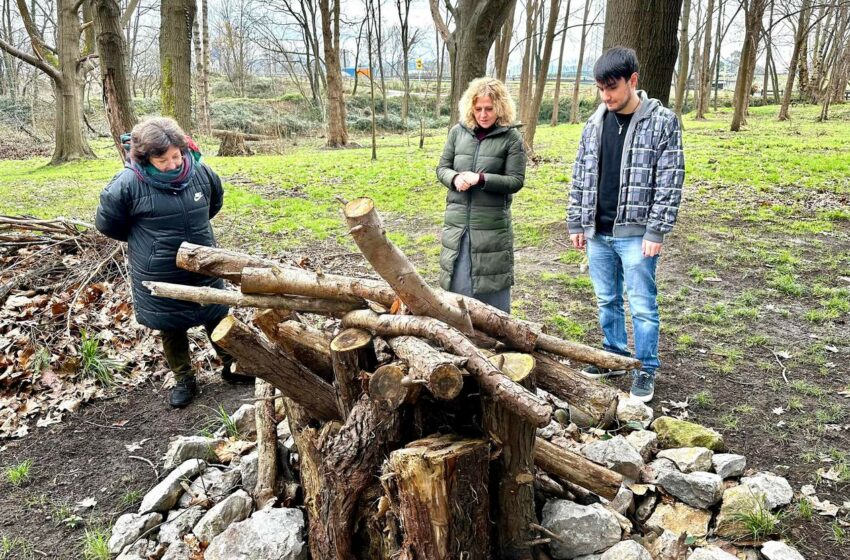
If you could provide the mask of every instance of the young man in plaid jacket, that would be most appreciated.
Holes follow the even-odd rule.
[[[576,249],[587,250],[590,274],[596,295],[605,350],[629,356],[623,297],[624,282],[629,302],[634,334],[635,357],[642,362],[642,370],[633,370],[632,396],[644,402],[653,399],[655,372],[660,364],[658,357],[659,322],[655,273],[665,235],[670,232],[676,221],[684,178],[684,161],[680,126],[675,114],[637,88],[638,62],[633,49],[614,47],[605,52],[594,65],[594,76],[603,102],[584,127],[574,166],[567,221],[571,242]],[[604,377],[626,373],[590,366],[583,371],[587,377]]]

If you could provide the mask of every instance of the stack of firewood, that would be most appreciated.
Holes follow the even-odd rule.
[[[239,284],[241,292],[155,283],[145,284],[156,296],[258,309],[251,326],[230,315],[214,331],[213,340],[237,358],[240,373],[259,377],[256,393],[269,421],[259,423],[260,479],[274,481],[274,399],[282,399],[297,446],[304,506],[309,520],[309,542],[313,558],[330,559],[366,558],[441,559],[531,558],[534,548],[552,538],[538,523],[534,494],[614,498],[622,482],[621,475],[589,461],[563,444],[564,438],[544,439],[540,434],[564,433],[563,424],[607,426],[614,422],[619,391],[584,377],[561,358],[620,369],[640,366],[636,361],[545,334],[537,324],[517,319],[479,301],[429,287],[403,254],[387,238],[371,199],[362,198],[346,203],[344,212],[352,237],[381,280],[317,273],[222,249],[183,244],[177,257],[179,267]],[[333,337],[304,319],[311,313],[336,319]],[[554,420],[548,395],[569,403],[569,418]],[[272,481],[258,491],[269,502],[278,498]]]

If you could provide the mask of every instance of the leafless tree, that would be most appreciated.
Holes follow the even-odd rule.
[[[339,56],[340,28],[340,7],[341,0],[319,0],[319,5],[322,24],[322,34],[324,49],[327,86],[327,115],[328,126],[327,145],[331,147],[338,147],[345,146],[348,142],[348,135],[346,125],[346,112]]]
[[[564,12],[564,21],[561,33],[561,39],[555,85],[553,95],[553,105],[550,125],[554,127],[558,125],[559,113],[559,104],[560,90],[563,68],[563,60],[570,14],[571,0],[567,0],[566,8]]]
[[[742,4],[745,15],[745,38],[741,52],[741,56],[734,94],[734,112],[731,127],[731,131],[739,131],[745,120],[746,113],[749,103],[758,45],[767,0],[742,0]]]
[[[560,10],[560,0],[550,0],[549,4],[548,17],[542,55],[535,89],[533,97],[528,107],[528,114],[523,132],[525,142],[529,153],[533,154],[534,139],[539,117],[539,111],[548,74],[555,34],[555,30]]]

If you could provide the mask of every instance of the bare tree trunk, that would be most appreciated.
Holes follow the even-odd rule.
[[[528,117],[523,132],[525,142],[529,152],[533,155],[533,148],[534,138],[539,118],[539,112],[542,101],[544,89],[547,82],[548,73],[554,39],[556,25],[559,13],[560,5],[560,0],[550,0],[548,20],[540,66],[536,84],[536,88],[532,99],[528,108]]]
[[[674,111],[681,121],[682,111],[684,103],[685,91],[687,87],[688,76],[689,52],[689,36],[688,31],[690,18],[691,4],[691,0],[684,0],[681,19],[681,30],[679,42],[680,46],[678,58],[678,68],[675,99],[674,106]]]
[[[570,12],[571,4],[571,0],[567,0],[566,10],[565,10],[561,41],[559,53],[558,66],[554,91],[553,96],[553,106],[550,124],[553,128],[558,125],[559,111],[559,103],[560,91],[563,69],[563,60]]]
[[[128,79],[125,66],[126,54],[126,46],[120,27],[120,8],[116,0],[92,0],[90,6],[93,16],[94,32],[96,37],[102,86],[104,108],[116,148],[122,161],[126,160],[126,153],[119,138],[122,134],[131,130],[137,121],[129,89]]]
[[[367,43],[368,49],[369,71],[371,106],[371,161],[377,161],[376,142],[376,112],[375,91],[372,42],[373,38],[373,33],[374,19],[373,15],[374,9],[373,0],[367,0],[367,12],[366,16],[367,22]]]
[[[404,90],[403,94],[401,110],[401,116],[404,126],[406,127],[408,118],[410,99],[409,62],[409,57],[411,45],[411,39],[409,25],[409,15],[411,0],[396,0],[396,4],[399,17],[402,48],[403,80],[403,86]]]
[[[580,101],[579,97],[586,42],[588,31],[588,19],[592,0],[585,0],[584,12],[583,14],[581,36],[579,52],[577,63],[575,80],[572,94],[570,124],[576,124],[579,122],[579,107]]]
[[[387,92],[384,69],[383,56],[382,12],[381,11],[383,0],[371,0],[372,4],[372,13],[373,23],[372,32],[377,44],[377,57],[383,103],[383,116],[386,121],[388,114],[388,103]],[[376,159],[373,149],[373,161]],[[377,5],[377,10],[374,9]]]
[[[510,47],[513,34],[514,17],[516,9],[515,3],[511,8],[507,19],[503,25],[497,37],[494,45],[495,73],[496,78],[504,83],[507,77],[507,70],[510,52]]]
[[[748,0],[748,5],[745,14],[746,29],[744,43],[742,48],[739,69],[734,96],[735,107],[730,131],[739,131],[741,126],[744,122],[751,90],[756,55],[763,17],[766,6],[766,0]]]
[[[161,7],[160,33],[159,40],[162,83],[161,91],[163,115],[173,117],[184,130],[188,131],[192,129],[191,108],[191,31],[196,9],[195,0],[163,0]]]
[[[346,113],[339,57],[339,34],[340,0],[319,0],[322,24],[322,32],[327,73],[328,121],[328,132],[327,145],[331,147],[342,147],[348,143],[348,135],[346,127]],[[329,2],[333,2],[332,7]]]
[[[716,112],[718,108],[719,80],[720,47],[722,42],[723,34],[721,30],[723,22],[725,0],[719,0],[719,5],[717,23],[717,29],[715,47],[715,52],[710,72],[711,76],[714,81],[713,107]]]
[[[683,0],[608,0],[607,5],[603,43],[603,50],[617,45],[635,48],[641,69],[640,84],[650,97],[659,99],[664,105],[668,105],[676,55],[678,50],[677,28]]]
[[[437,62],[437,77],[435,99],[435,118],[439,119],[441,114],[442,104],[442,100],[441,95],[442,91],[442,79],[445,66],[446,43],[440,40],[440,35],[439,30],[435,30],[436,42],[438,55]]]
[[[202,112],[198,117],[200,124],[200,129],[207,134],[211,133],[209,85],[210,49],[208,14],[208,0],[200,0],[201,4],[201,35],[202,53],[201,66],[199,76],[199,86],[200,90],[198,94],[202,101]]]
[[[711,65],[712,28],[714,5],[714,0],[708,0],[708,5],[706,11],[706,15],[702,54],[702,63],[699,70],[700,74],[698,82],[698,96],[695,100],[696,108],[696,119],[703,120],[708,109],[708,99],[710,91],[712,78],[710,69]]]
[[[352,92],[352,96],[356,96],[358,86],[359,82],[359,76],[360,74],[358,70],[359,66],[359,60],[361,48],[361,45],[364,27],[366,23],[365,19],[361,21],[361,23],[356,42],[356,46],[354,64],[354,84]]]
[[[769,21],[765,36],[765,54],[764,71],[762,89],[762,99],[765,104],[767,100],[767,92],[769,87],[770,71],[772,60],[772,33],[774,21],[773,17],[775,2],[770,0]]]
[[[538,10],[542,9],[541,0],[528,0],[526,4],[526,23],[523,55],[518,98],[518,106],[517,117],[519,121],[525,123],[527,119],[527,110],[531,89],[531,83],[534,79],[533,72],[533,59],[534,43],[533,38],[536,33],[536,18]]]
[[[448,48],[452,79],[451,96],[451,122],[458,122],[458,104],[461,96],[471,80],[486,74],[487,57],[494,41],[516,0],[459,0],[452,9],[455,17],[455,28],[451,33],[439,12],[439,0],[429,0],[433,19]]]

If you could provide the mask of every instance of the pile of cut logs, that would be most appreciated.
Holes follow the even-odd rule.
[[[619,391],[587,379],[563,362],[563,358],[618,369],[640,367],[638,362],[543,333],[539,325],[513,317],[479,301],[429,287],[402,252],[388,240],[372,200],[361,197],[344,205],[345,218],[356,244],[382,280],[317,273],[226,250],[184,243],[178,254],[178,267],[238,283],[241,292],[155,283],[145,284],[156,296],[258,309],[250,325],[228,315],[213,332],[213,340],[237,358],[239,372],[257,377],[258,403],[267,407],[269,421],[259,424],[260,480],[275,468],[274,399],[282,399],[297,448],[312,558],[320,559],[380,558],[436,560],[443,559],[532,558],[535,549],[554,537],[539,525],[534,496],[599,496],[613,500],[621,485],[622,476],[586,459],[550,434],[564,431],[564,425],[607,426],[614,422]],[[333,337],[305,320],[309,313],[335,318]],[[569,418],[554,419],[548,396],[568,402]],[[280,498],[272,482],[264,489],[268,502]]]

